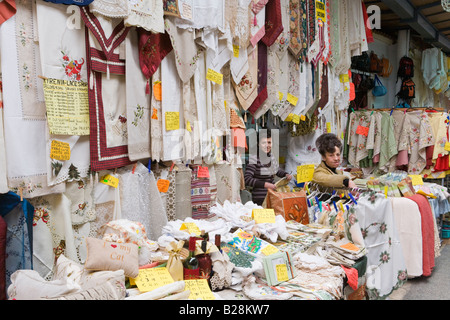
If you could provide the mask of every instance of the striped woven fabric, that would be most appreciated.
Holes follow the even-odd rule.
[[[198,170],[198,166],[192,168],[191,185],[191,194],[192,216],[193,219],[206,219],[210,218],[214,216],[214,214],[209,212],[211,205],[212,201],[212,193],[213,191],[210,185],[210,178],[198,178],[197,175]]]

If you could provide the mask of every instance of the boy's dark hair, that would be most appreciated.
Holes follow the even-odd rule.
[[[262,141],[261,140],[261,138],[271,138],[271,130],[269,129],[260,129],[262,130],[258,131],[258,142]]]
[[[338,147],[341,151],[342,149],[342,144],[340,140],[335,134],[329,133],[325,133],[318,137],[315,144],[319,152],[322,156],[325,156],[326,152],[330,153],[334,153],[335,151],[335,147]]]

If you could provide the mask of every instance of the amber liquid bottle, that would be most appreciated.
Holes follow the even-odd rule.
[[[194,253],[195,252],[196,238],[194,237],[190,237],[189,242],[189,252],[188,256],[183,262],[183,276],[184,280],[194,279],[198,279],[199,277],[199,261],[196,257]]]
[[[206,253],[202,253],[202,254],[197,255],[197,258],[199,262],[199,268],[200,278],[207,279],[209,280],[212,270],[212,261],[210,255]],[[207,248],[207,241],[203,239],[202,244],[202,252],[206,252]]]

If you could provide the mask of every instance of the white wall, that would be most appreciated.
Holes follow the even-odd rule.
[[[393,108],[397,103],[396,95],[401,81],[396,83],[397,79],[396,75],[397,73],[399,60],[404,54],[404,42],[399,42],[395,43],[390,39],[381,35],[374,33],[374,42],[369,43],[369,56],[372,50],[380,58],[387,57],[393,67],[392,72],[389,77],[379,77],[384,86],[387,88],[387,92],[386,96],[376,97],[372,95],[371,90],[368,94],[368,104],[369,108],[372,108],[372,104],[375,108]]]

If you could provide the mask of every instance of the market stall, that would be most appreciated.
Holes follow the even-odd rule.
[[[0,300],[341,300],[386,299],[410,278],[431,276],[442,238],[448,237],[446,215],[450,210],[448,188],[443,182],[450,169],[449,155],[450,57],[439,48],[414,42],[400,31],[395,39],[369,26],[365,1],[289,0],[152,0],[142,1],[8,0],[0,3],[1,106],[0,111]],[[314,180],[314,172],[324,161],[316,141],[324,133],[331,133],[341,141],[339,172],[347,183],[327,188]]]

